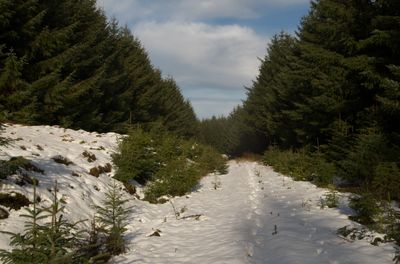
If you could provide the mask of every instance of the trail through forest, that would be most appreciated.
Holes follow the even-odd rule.
[[[136,207],[136,220],[130,227],[130,252],[114,259],[116,263],[287,263],[392,263],[393,246],[391,244],[372,246],[367,239],[352,242],[337,236],[337,229],[347,225],[356,226],[358,225],[348,220],[349,209],[345,205],[345,196],[341,200],[341,205],[336,209],[321,208],[320,199],[327,192],[307,182],[296,182],[275,172],[271,168],[260,165],[254,162],[240,162],[232,161],[230,165],[230,174],[221,176],[209,176],[203,179],[198,190],[188,196],[173,199],[171,203],[160,205],[151,205],[144,203]],[[177,216],[175,218],[174,205]]]
[[[271,167],[248,161],[229,161],[229,174],[223,175],[208,175],[201,180],[196,190],[185,196],[172,198],[164,204],[152,204],[124,192],[124,199],[129,199],[128,206],[133,208],[126,231],[127,252],[112,259],[111,263],[161,263],[206,263],[220,264],[259,263],[284,264],[301,263],[313,264],[328,263],[336,264],[347,263],[373,264],[392,263],[395,251],[392,243],[373,246],[370,242],[377,236],[367,232],[365,239],[352,241],[337,234],[337,230],[345,226],[362,227],[347,218],[352,213],[347,204],[347,196],[341,193],[338,208],[321,208],[321,199],[329,190],[317,187],[309,182],[295,181],[274,171]],[[112,182],[113,171],[95,177],[89,174],[91,168],[113,162],[111,156],[114,151],[120,135],[113,133],[102,134],[45,126],[32,126],[11,125],[6,127],[3,135],[12,139],[11,143],[2,149],[2,159],[21,156],[31,159],[32,163],[42,169],[44,173],[28,172],[40,181],[37,190],[42,200],[41,206],[48,207],[52,197],[49,191],[56,180],[60,188],[59,193],[65,204],[65,217],[73,222],[91,218],[95,213],[94,205],[102,205],[107,188]],[[10,216],[0,222],[0,231],[21,232],[24,226],[23,209],[10,211]],[[2,181],[1,191],[5,193],[17,192],[32,198],[33,188],[29,185],[20,186],[15,184],[15,175]],[[8,235],[0,233],[0,249],[11,249]],[[69,166],[55,162],[54,157],[65,157],[71,162]],[[85,151],[97,158],[90,163],[84,155]],[[85,221],[82,227],[89,230],[89,221]],[[143,190],[138,186],[137,191],[140,196]]]

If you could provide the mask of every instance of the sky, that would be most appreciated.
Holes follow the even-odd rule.
[[[246,98],[246,87],[250,87],[257,76],[261,58],[265,57],[268,43],[272,36],[282,31],[294,33],[297,29],[301,19],[308,11],[311,0],[98,0],[98,6],[103,9],[108,17],[115,17],[122,26],[128,25],[134,36],[139,39],[147,51],[154,66],[160,69],[165,77],[174,77],[184,97],[190,100],[198,118],[202,119],[217,116],[227,115]]]

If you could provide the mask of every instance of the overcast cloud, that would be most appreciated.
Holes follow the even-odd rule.
[[[260,62],[258,58],[264,57],[269,38],[276,32],[267,32],[256,30],[264,26],[267,14],[276,15],[277,10],[308,6],[308,0],[117,0],[99,0],[98,5],[104,9],[107,15],[116,17],[122,25],[126,24],[139,39],[147,50],[154,65],[162,70],[163,74],[171,76],[176,80],[186,98],[190,99],[199,118],[209,117],[213,115],[226,115],[245,98],[245,91],[244,86],[250,86],[252,81],[256,78]],[[296,27],[298,21],[293,21],[293,26],[289,23],[292,29]],[[280,29],[287,29],[285,25]]]

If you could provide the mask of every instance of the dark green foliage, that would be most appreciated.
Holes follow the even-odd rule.
[[[311,154],[305,149],[294,151],[289,150],[287,151],[282,151],[276,148],[271,148],[265,153],[264,162],[268,165],[273,166],[273,168],[279,172],[290,176],[297,180],[305,180],[312,181],[318,185],[327,186],[333,183],[336,171],[334,165],[326,161],[318,154]]]
[[[341,169],[342,176],[353,182],[360,184],[366,182],[371,182],[375,168],[384,157],[385,147],[387,144],[385,139],[383,135],[372,128],[366,130],[357,136],[354,143],[348,151],[346,159],[341,162]]]
[[[209,146],[192,143],[191,150],[196,151],[197,155],[192,158],[195,164],[198,169],[201,176],[205,175],[212,172],[223,174],[228,174],[228,167],[225,158],[213,148]]]
[[[106,194],[106,197],[101,206],[96,206],[97,212],[96,220],[100,225],[99,229],[105,235],[106,239],[105,243],[106,253],[113,255],[118,255],[126,251],[124,236],[130,215],[132,211],[131,208],[127,208],[126,204],[128,200],[123,199],[123,194],[119,190],[117,185],[115,181],[114,181],[112,186],[110,186]]]
[[[146,200],[151,202],[156,203],[158,198],[166,195],[181,196],[185,194],[192,189],[197,185],[200,178],[198,168],[189,163],[183,156],[177,159],[170,161],[167,166],[160,169],[154,176],[155,180],[151,182],[146,190]]]
[[[194,135],[196,131],[196,119],[192,107],[183,97],[173,79],[163,79],[160,72],[152,66],[146,52],[140,43],[126,27],[120,27],[115,19],[108,22],[102,11],[96,7],[96,1],[91,0],[75,1],[40,1],[34,0],[24,1],[1,0],[0,45],[0,112],[6,114],[5,118],[12,121],[33,124],[58,124],[65,127],[80,128],[89,130],[126,132],[126,127],[133,124],[160,121],[171,131],[187,137]]]
[[[91,222],[91,228],[87,232],[87,238],[83,240],[79,248],[74,252],[73,257],[73,264],[86,263],[94,263],[99,264],[108,263],[108,261],[111,257],[111,254],[107,253],[104,246],[105,242],[105,237],[103,236],[101,228],[97,224],[95,217]]]
[[[6,161],[1,160],[0,163],[0,179],[5,179],[6,177],[16,173],[22,169],[26,170],[27,171],[32,171],[40,173],[43,173],[43,170],[40,169],[35,166],[28,160],[22,157],[12,157],[10,160]]]
[[[330,191],[324,195],[324,197],[320,199],[321,204],[321,208],[323,208],[326,206],[329,208],[334,208],[338,207],[339,203],[339,197],[337,192],[333,190]]]
[[[64,263],[72,263],[73,258],[71,252],[78,247],[79,243],[80,233],[76,228],[77,223],[70,223],[63,218],[63,206],[61,206],[57,196],[57,186],[55,185],[53,193],[53,200],[52,205],[48,208],[40,208],[37,206],[38,200],[36,194],[36,188],[34,188],[33,203],[33,208],[26,208],[27,213],[20,216],[26,218],[24,233],[17,234],[6,232],[11,235],[11,240],[10,245],[14,247],[12,251],[0,250],[0,258],[3,262],[12,264],[19,263],[60,263],[60,261]]]
[[[50,218],[50,222],[46,223],[42,226],[42,231],[45,238],[46,238],[44,251],[51,263],[52,259],[56,260],[61,257],[68,255],[71,250],[76,248],[80,244],[78,244],[81,232],[77,230],[76,225],[80,223],[80,222],[73,223],[73,224],[66,220],[63,216],[64,207],[61,203],[58,197],[58,187],[56,182],[52,193],[53,197],[52,205],[48,208],[44,208],[44,217]]]
[[[39,220],[46,218],[47,217],[43,215],[44,211],[38,208],[37,205],[36,189],[35,187],[33,198],[33,209],[28,208],[26,209],[27,213],[20,216],[27,219],[25,223],[25,228],[23,233],[19,234],[10,233],[11,237],[10,245],[15,248],[10,252],[2,250],[0,252],[0,258],[3,262],[7,264],[21,263],[46,263],[47,259],[46,254],[42,250],[41,244],[44,239],[41,230],[42,226],[38,224]]]
[[[145,132],[141,129],[135,129],[129,133],[129,136],[125,138],[120,142],[117,153],[113,157],[113,163],[117,166],[117,170],[114,176],[114,178],[124,182],[133,179],[143,183],[152,178],[155,171],[158,170],[159,166],[154,146],[154,143],[151,135]]]
[[[258,76],[247,90],[247,97],[242,107],[236,110],[228,118],[214,118],[202,121],[200,127],[200,139],[214,146],[225,153],[237,155],[247,150],[241,146],[244,142],[252,152],[266,151],[265,161],[280,172],[291,175],[296,179],[310,180],[325,186],[333,183],[334,177],[341,178],[340,183],[368,189],[375,197],[386,200],[398,199],[400,156],[400,89],[400,51],[400,7],[398,1],[386,0],[371,1],[365,0],[320,0],[311,2],[310,11],[302,20],[295,37],[283,32],[274,36],[267,48],[267,53],[262,60]]]
[[[202,120],[199,125],[199,133],[197,136],[198,140],[203,143],[211,146],[217,149],[221,153],[231,156],[239,156],[247,152],[263,153],[267,144],[265,135],[259,131],[254,129],[251,124],[246,123],[246,113],[242,107],[236,107],[228,117],[213,117],[209,119]]]
[[[400,200],[400,170],[398,165],[394,162],[380,162],[376,167],[374,173],[374,177],[372,181],[372,186],[376,194],[378,194],[380,198],[385,199],[389,201],[394,200]]]
[[[374,195],[366,192],[361,196],[356,196],[352,197],[350,202],[350,206],[356,213],[356,215],[351,217],[352,219],[357,221],[363,224],[370,225],[376,222],[377,218],[382,212],[381,208],[378,206],[378,202]]]
[[[162,126],[155,125],[151,127],[149,133],[140,128],[132,130],[128,137],[123,138],[119,145],[117,153],[113,155],[113,161],[116,167],[115,178],[126,183],[130,180],[135,180],[143,184],[150,182],[146,195],[148,200],[155,202],[157,198],[163,195],[182,195],[191,190],[197,183],[200,178],[211,172],[227,173],[226,160],[217,152],[213,148],[199,144],[191,140],[185,140],[167,132]]]

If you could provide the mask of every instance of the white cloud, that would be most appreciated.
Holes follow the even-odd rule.
[[[250,85],[252,80],[257,75],[259,64],[257,57],[264,57],[267,39],[256,34],[252,29],[237,25],[210,25],[203,23],[186,23],[170,22],[162,24],[155,22],[138,24],[134,30],[134,34],[140,39],[148,51],[154,64],[161,68],[164,74],[171,75],[175,78],[180,86],[184,88],[188,86],[224,88],[229,89],[242,89],[244,85]]]
[[[200,21],[205,19],[222,18],[234,18],[238,19],[249,18],[253,18],[262,15],[267,11],[274,8],[286,7],[309,3],[311,0],[150,0],[98,0],[98,6],[102,7],[110,13],[120,18],[122,17],[126,23],[131,23],[145,19],[164,21],[168,20],[181,21]]]
[[[198,116],[205,117],[212,115],[228,114],[245,96],[243,86],[250,86],[258,72],[259,62],[258,57],[264,57],[268,38],[258,34],[251,28],[237,24],[227,25],[216,25],[217,21],[227,19],[239,23],[244,19],[259,18],[280,8],[308,4],[310,0],[116,0],[98,0],[98,6],[103,7],[108,16],[114,16],[120,21],[122,25],[127,24],[132,30],[134,35],[138,37],[150,55],[152,63],[162,70],[163,74],[172,76],[177,82],[186,98],[190,98]],[[211,98],[207,102],[204,98]]]

